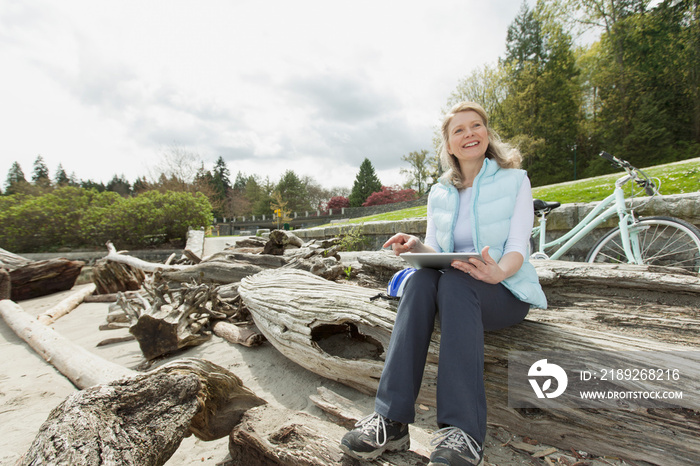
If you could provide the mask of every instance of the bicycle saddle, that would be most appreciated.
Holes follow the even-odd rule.
[[[551,202],[543,201],[539,199],[534,199],[533,202],[534,210],[536,214],[540,214],[544,213],[545,214],[555,209],[561,205],[559,202]]]

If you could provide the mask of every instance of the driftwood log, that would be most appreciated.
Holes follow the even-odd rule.
[[[80,389],[107,382],[123,377],[132,376],[134,372],[121,366],[99,358],[87,350],[71,342],[50,328],[42,324],[23,310],[17,303],[4,299],[0,304],[0,313],[10,328],[23,340],[27,343],[40,355],[70,380],[76,387]]]
[[[193,434],[204,441],[226,437],[248,409],[265,403],[244,386],[238,377],[221,367],[204,360],[188,358],[174,361],[151,372],[95,386],[73,394],[51,412],[20,464],[54,464],[87,465],[115,464],[140,466],[164,464],[177,449],[184,437]]]
[[[248,347],[253,347],[262,344],[265,340],[264,336],[260,333],[254,325],[250,324],[239,325],[225,321],[216,321],[212,327],[214,334],[229,342],[242,345]]]
[[[89,284],[76,291],[75,291],[55,305],[37,317],[37,320],[44,325],[49,325],[61,317],[69,313],[82,303],[86,297],[93,294],[96,288],[94,284]]]
[[[145,275],[142,270],[133,266],[127,264],[104,259],[99,259],[93,268],[93,279],[98,294],[113,294],[118,292],[122,292],[139,290],[145,279]]]
[[[288,247],[301,247],[303,243],[302,240],[292,233],[284,230],[274,230],[269,234],[269,238],[263,249],[263,254],[278,255],[283,255]]]
[[[83,261],[73,261],[62,258],[47,260],[35,261],[10,271],[11,293],[10,299],[14,301],[20,301],[47,295],[61,291],[70,290],[74,285],[84,265]]]
[[[315,466],[338,465],[354,466],[360,463],[341,452],[338,441],[347,432],[345,428],[302,412],[297,412],[267,405],[248,410],[243,416],[240,423],[235,426],[229,437],[229,451],[234,464],[250,466],[266,466],[270,465],[291,466]],[[424,465],[428,463],[428,459],[412,451],[396,453],[386,453],[371,463],[379,465]]]
[[[195,346],[211,339],[211,332],[204,329],[208,326],[211,312],[207,305],[216,291],[207,285],[186,286],[178,290],[171,290],[164,284],[150,288],[151,299],[147,301],[142,298],[138,300],[129,302],[118,302],[132,319],[133,324],[129,328],[129,332],[136,337],[144,357],[150,360],[189,346]]]
[[[153,263],[125,254],[116,250],[113,244],[109,240],[106,244],[109,253],[103,259],[114,262],[126,264],[137,269],[147,272],[154,272],[158,270],[178,270],[186,267],[185,266]]]
[[[0,268],[4,268],[8,270],[8,271],[17,269],[29,264],[33,261],[31,260],[6,250],[0,248]]]
[[[688,347],[661,343],[654,339],[653,326],[644,339],[613,332],[600,332],[574,322],[568,324],[527,321],[514,327],[486,335],[485,381],[490,408],[489,422],[564,449],[576,448],[600,455],[614,455],[666,464],[693,464],[700,461],[700,413],[691,408],[679,410],[647,409],[628,411],[621,409],[601,409],[539,410],[534,414],[507,407],[507,351],[583,351],[587,350],[630,351],[687,351]],[[395,315],[395,302],[380,300],[370,301],[377,291],[327,281],[304,272],[284,269],[264,272],[242,280],[239,291],[258,327],[270,342],[288,357],[309,370],[370,394],[376,390]],[[580,275],[574,270],[584,264],[540,263],[537,268],[548,290],[555,286],[565,290],[576,287],[581,294],[600,295],[603,288],[614,296],[616,290],[627,289],[627,297],[652,286],[670,291],[659,293],[696,301],[700,295],[697,275],[672,276],[653,270],[615,266],[602,266],[596,276],[592,271]],[[434,405],[439,335],[437,330],[431,342],[419,403]],[[688,376],[679,382],[677,389],[695,394],[700,383],[698,372],[689,369]],[[687,360],[688,367],[697,367],[697,360]],[[557,308],[553,306],[547,313],[556,314]],[[691,343],[697,346],[698,337]],[[572,282],[567,287],[567,276]]]

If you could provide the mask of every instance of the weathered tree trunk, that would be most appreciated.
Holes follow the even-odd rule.
[[[0,248],[0,268],[4,268],[9,271],[25,266],[33,261],[8,251]]]
[[[209,324],[210,312],[206,305],[215,292],[209,285],[187,286],[179,290],[171,292],[164,284],[152,290],[152,302],[139,301],[150,307],[142,309],[124,303],[124,308],[128,313],[132,313],[133,324],[128,330],[136,337],[143,355],[149,360],[178,350],[190,346],[195,346],[211,339],[211,332],[204,329]]]
[[[205,233],[203,229],[195,230],[189,229],[187,235],[187,239],[183,256],[196,263],[200,262],[203,257],[204,244],[205,238]]]
[[[247,276],[260,272],[264,269],[260,266],[244,262],[222,261],[211,260],[204,262],[178,270],[163,271],[162,277],[169,281],[184,283],[190,283],[192,282],[214,284],[227,284],[237,282]]]
[[[344,428],[305,413],[292,411],[267,405],[250,410],[244,414],[241,421],[231,432],[229,442],[229,451],[235,464],[250,466],[268,466],[272,465],[297,466],[357,465],[357,461],[344,454],[339,447],[339,439],[347,432]],[[386,453],[372,463],[379,465],[423,465],[429,463],[426,458],[412,451],[396,453]]]
[[[266,403],[241,384],[239,378],[225,369],[207,361],[189,358],[172,362],[151,372],[92,387],[72,395],[52,411],[20,464],[54,464],[93,465],[112,464],[142,466],[164,464],[176,450],[184,437],[192,433],[202,440],[213,440],[227,436],[248,409]]]
[[[224,321],[218,321],[213,326],[213,330],[215,334],[229,342],[249,347],[257,346],[263,343],[265,340],[264,336],[256,329],[254,325],[238,325]]]
[[[28,314],[17,304],[12,301],[6,300],[0,302],[0,313],[7,323],[20,338],[26,342],[39,354],[70,380],[79,389],[85,388],[102,383],[106,383],[119,378],[134,375],[133,371],[97,357],[85,349],[66,339],[49,327],[44,325]]]
[[[18,301],[29,299],[71,289],[79,275],[85,263],[59,258],[42,261],[35,261],[10,271],[11,289],[11,300]]]
[[[169,363],[151,372],[181,373],[198,375],[201,386],[198,398],[200,407],[192,420],[188,430],[198,438],[207,441],[219,439],[229,435],[232,430],[240,421],[244,413],[251,408],[266,404],[266,401],[256,395],[244,385],[240,378],[226,369],[211,362],[195,358],[182,358]]]
[[[85,285],[82,289],[76,291],[37,317],[37,320],[44,325],[49,325],[61,317],[69,313],[82,303],[86,297],[92,294],[96,288],[94,284]]]
[[[198,408],[199,379],[193,374],[163,374],[133,379],[125,379],[105,385],[99,385],[73,394],[51,412],[28,451],[19,464],[24,465],[49,464],[69,464],[73,466],[113,464],[139,466],[164,464],[177,449],[188,431],[190,423]]]
[[[263,254],[276,255],[283,255],[286,248],[290,246],[298,248],[302,246],[302,240],[290,232],[282,230],[273,230],[269,235],[269,241],[264,245]]]
[[[110,260],[101,259],[97,261],[93,269],[93,282],[95,283],[98,294],[111,294],[119,292],[132,291],[139,290],[145,279],[145,275],[142,270],[124,263],[114,262]]]
[[[660,343],[654,339],[653,327],[645,339],[628,337],[619,333],[604,333],[576,326],[527,321],[499,332],[487,332],[485,339],[485,382],[490,409],[489,420],[516,433],[537,438],[542,442],[568,449],[573,447],[601,455],[610,454],[666,464],[687,464],[700,461],[700,413],[691,408],[675,412],[654,409],[626,410],[540,410],[534,418],[507,407],[507,368],[509,351],[621,351],[625,350],[680,351],[688,348]],[[376,391],[395,315],[396,303],[382,300],[369,301],[377,291],[329,282],[304,272],[284,269],[264,272],[243,280],[238,288],[258,327],[270,342],[288,357],[309,370],[370,394]],[[555,264],[541,264],[538,270],[550,278],[542,280],[550,287],[555,285],[565,290],[567,277],[578,287],[589,287],[580,292],[599,296],[601,289],[618,287],[639,292],[651,285],[672,291],[668,295],[678,295],[681,289],[696,300],[700,293],[697,276],[673,277],[643,268],[605,267],[584,277],[573,270],[582,264]],[[431,341],[419,403],[434,406],[439,338],[437,331]],[[697,371],[690,372],[676,384],[678,390],[695,393],[700,380]],[[552,307],[547,313],[556,314],[558,308]],[[688,368],[698,361],[687,360]],[[693,343],[697,348],[700,336]]]
[[[175,265],[170,265],[148,262],[135,257],[119,253],[111,242],[107,242],[106,245],[108,250],[108,254],[103,259],[119,263],[125,264],[145,272],[154,272],[158,270],[164,271],[165,270],[179,270],[186,267],[185,266]]]

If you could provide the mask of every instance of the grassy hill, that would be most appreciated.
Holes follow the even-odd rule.
[[[615,180],[624,175],[623,171],[612,174],[557,184],[533,188],[533,197],[549,201],[557,201],[562,203],[589,202],[602,200],[613,192]],[[649,176],[660,180],[660,192],[665,195],[695,192],[700,191],[700,157],[684,161],[650,167],[642,170]],[[427,206],[421,206],[370,216],[351,219],[350,223],[362,223],[372,221],[391,221],[426,216]],[[629,195],[631,187],[628,183],[627,189]]]

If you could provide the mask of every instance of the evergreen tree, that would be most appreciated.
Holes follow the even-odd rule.
[[[24,173],[19,163],[15,161],[12,165],[8,173],[5,184],[5,195],[9,195],[17,193],[20,186],[27,183]]]
[[[545,51],[542,27],[541,23],[535,16],[534,12],[530,10],[526,2],[524,1],[518,14],[511,25],[508,27],[506,39],[506,54],[505,61],[511,65],[513,69],[513,74],[516,78],[526,67],[533,66],[538,67],[543,63],[545,56]]]
[[[241,192],[245,191],[245,187],[247,183],[248,179],[248,177],[243,174],[243,173],[239,171],[236,176],[236,178],[234,182],[233,189],[236,191]]]
[[[523,168],[527,169],[534,186],[570,180],[574,178],[574,149],[579,141],[579,128],[581,101],[581,91],[571,37],[564,32],[560,24],[538,10],[532,11],[524,4],[519,13],[509,28],[506,58],[502,62],[508,76],[508,94],[502,105],[503,115],[499,123],[500,135],[517,143],[523,154]]]
[[[358,207],[362,205],[370,195],[376,192],[381,191],[382,185],[377,175],[376,174],[373,166],[369,159],[365,158],[361,165],[355,180],[353,186],[349,199],[351,207]]]
[[[67,174],[59,162],[55,175],[54,182],[57,187],[65,186],[70,184],[70,180]]]
[[[99,192],[103,192],[106,191],[106,187],[105,187],[104,183],[100,182],[99,183],[89,179],[87,180],[81,180],[80,183],[80,187],[87,189],[93,189]]]
[[[286,210],[290,212],[303,212],[311,209],[309,201],[308,191],[300,178],[291,170],[287,170],[278,183],[275,190],[279,194],[286,204]]]
[[[215,191],[223,198],[225,198],[230,188],[231,190],[230,172],[223,158],[220,156],[217,160],[214,167],[212,175],[212,181]]]
[[[212,205],[215,205],[213,215],[218,218],[223,218],[226,214],[226,206],[229,193],[231,189],[230,174],[228,167],[221,156],[216,161],[211,178],[211,185],[213,190]]]
[[[107,183],[106,187],[106,191],[116,192],[123,197],[128,197],[132,192],[131,188],[131,184],[127,181],[123,174],[119,176],[114,175],[112,179]]]
[[[32,177],[32,181],[35,186],[42,187],[49,187],[51,184],[48,167],[46,165],[41,155],[38,155],[34,163],[34,168]]]

